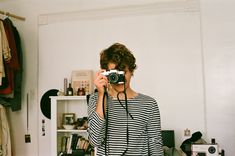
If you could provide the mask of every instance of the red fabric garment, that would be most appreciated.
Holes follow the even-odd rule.
[[[3,95],[10,94],[13,92],[14,86],[14,80],[13,82],[14,78],[14,74],[13,70],[12,70],[7,67],[6,68],[6,74],[8,81],[9,82],[7,87],[3,89],[0,90],[0,94],[5,94]]]
[[[11,52],[11,54],[12,58],[7,62],[5,64],[5,68],[6,74],[8,81],[8,86],[6,88],[2,89],[0,89],[0,94],[11,94],[13,92],[14,88],[14,71],[16,71],[20,69],[19,59],[18,56],[16,44],[13,30],[14,26],[11,20],[7,18],[3,20],[4,27],[8,41]]]
[[[9,44],[10,50],[11,48],[11,53],[12,57],[9,62],[6,63],[6,65],[10,67],[10,68],[14,70],[18,70],[20,67],[17,51],[14,35],[13,28],[13,24],[10,19],[7,18],[3,20],[3,22],[5,30]]]
[[[22,53],[20,37],[19,33],[17,29],[9,18],[8,18],[4,20],[7,24],[5,25],[9,26],[8,37],[11,38],[11,45],[9,45],[10,49],[13,49],[14,55],[14,59],[10,61],[8,61],[4,60],[5,69],[6,77],[5,76],[3,80],[5,86],[0,86],[0,100],[3,105],[12,109],[12,111],[17,111],[21,110],[21,102],[22,94],[21,96],[22,82],[22,75],[23,69],[22,64],[23,60]]]

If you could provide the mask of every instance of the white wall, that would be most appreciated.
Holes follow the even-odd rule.
[[[183,4],[175,6],[176,5],[168,4],[160,7],[152,4],[144,8],[140,7],[131,8],[119,8],[110,10],[78,12],[53,14],[40,16],[40,21],[44,24],[39,26],[39,97],[45,92],[52,88],[63,88],[63,77],[70,77],[72,70],[81,69],[92,69],[95,71],[99,69],[99,52],[104,48],[109,46],[115,42],[119,41],[127,45],[133,52],[137,58],[137,62],[138,68],[134,75],[132,86],[139,92],[153,96],[158,101],[161,112],[162,122],[162,129],[175,129],[177,148],[182,142],[182,134],[184,129],[188,128],[194,131],[201,131],[205,134],[204,113],[202,71],[199,13],[196,6],[192,9]],[[197,116],[190,114],[197,113]],[[44,143],[43,146],[50,146]],[[184,7],[189,8],[185,11]]]
[[[235,6],[235,2],[228,0],[224,1],[216,0],[208,0],[206,1],[201,1],[202,23],[203,44],[203,48],[205,61],[206,87],[206,104],[207,126],[208,138],[216,138],[218,142],[222,144],[225,149],[226,155],[233,156],[235,152],[235,140],[234,142],[235,134],[235,126],[234,122],[235,116],[235,107],[234,103],[235,99],[235,55],[234,51],[235,49],[235,32],[234,28],[235,24],[235,12],[234,8]]]
[[[234,106],[232,102],[234,101],[234,96],[232,96],[234,91],[234,74],[232,70],[234,66],[234,60],[235,54],[231,52],[234,48],[234,19],[234,12],[232,8],[234,7],[234,2],[230,1],[216,1],[204,0],[201,2],[202,16],[202,41],[204,57],[206,88],[205,105],[206,117],[205,123],[208,138],[215,137],[218,142],[226,151],[226,155],[231,156],[235,153],[234,148],[235,143],[233,139],[235,126],[232,123],[234,116]],[[48,14],[56,12],[72,12],[92,8],[112,7],[122,5],[120,1],[94,1],[90,2],[84,1],[66,1],[62,0],[58,1],[25,1],[27,0],[15,1],[6,0],[1,2],[1,10],[8,11],[26,17],[26,21],[24,22],[14,20],[14,22],[17,26],[22,37],[22,42],[25,53],[24,57],[25,61],[24,88],[24,98],[28,91],[30,94],[30,131],[32,138],[32,144],[24,144],[24,135],[26,132],[26,109],[25,111],[26,105],[23,104],[22,111],[13,113],[10,112],[14,147],[14,152],[18,156],[22,156],[41,155],[42,152],[39,145],[39,141],[41,136],[41,122],[37,123],[36,121],[40,121],[39,98],[41,97],[37,97],[37,73],[38,29],[38,16],[42,14]],[[144,4],[152,1],[140,1],[125,1],[125,5],[138,4]],[[48,130],[45,139],[45,141],[49,139]],[[166,93],[158,96],[165,97]],[[167,128],[167,124],[163,126]],[[25,98],[22,102],[25,103]],[[175,0],[175,2],[181,2],[179,1]],[[45,148],[44,152],[48,150]],[[192,121],[186,121],[190,123]]]

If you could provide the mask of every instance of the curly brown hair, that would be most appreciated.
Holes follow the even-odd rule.
[[[116,65],[116,69],[120,71],[124,71],[127,67],[131,73],[132,72],[136,69],[136,60],[134,56],[130,50],[124,45],[119,43],[115,43],[109,47],[108,48],[103,50],[100,54],[100,63],[101,69],[105,69],[108,70],[108,65],[109,63],[113,63]]]

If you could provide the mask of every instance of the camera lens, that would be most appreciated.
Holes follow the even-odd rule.
[[[212,146],[211,145],[208,149],[208,151],[211,155],[212,154],[216,152],[216,148]]]
[[[114,84],[118,82],[119,78],[118,74],[114,73],[111,73],[108,77],[109,82],[112,84]]]

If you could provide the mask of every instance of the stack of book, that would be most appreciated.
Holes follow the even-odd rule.
[[[71,134],[68,136],[63,136],[57,139],[60,139],[60,143],[61,143],[60,147],[60,151],[59,152],[61,156],[70,156],[68,155],[75,156],[83,156],[83,155],[91,153],[92,150],[93,152],[93,148],[89,141],[83,137],[78,135],[79,134],[73,133],[75,134]]]

